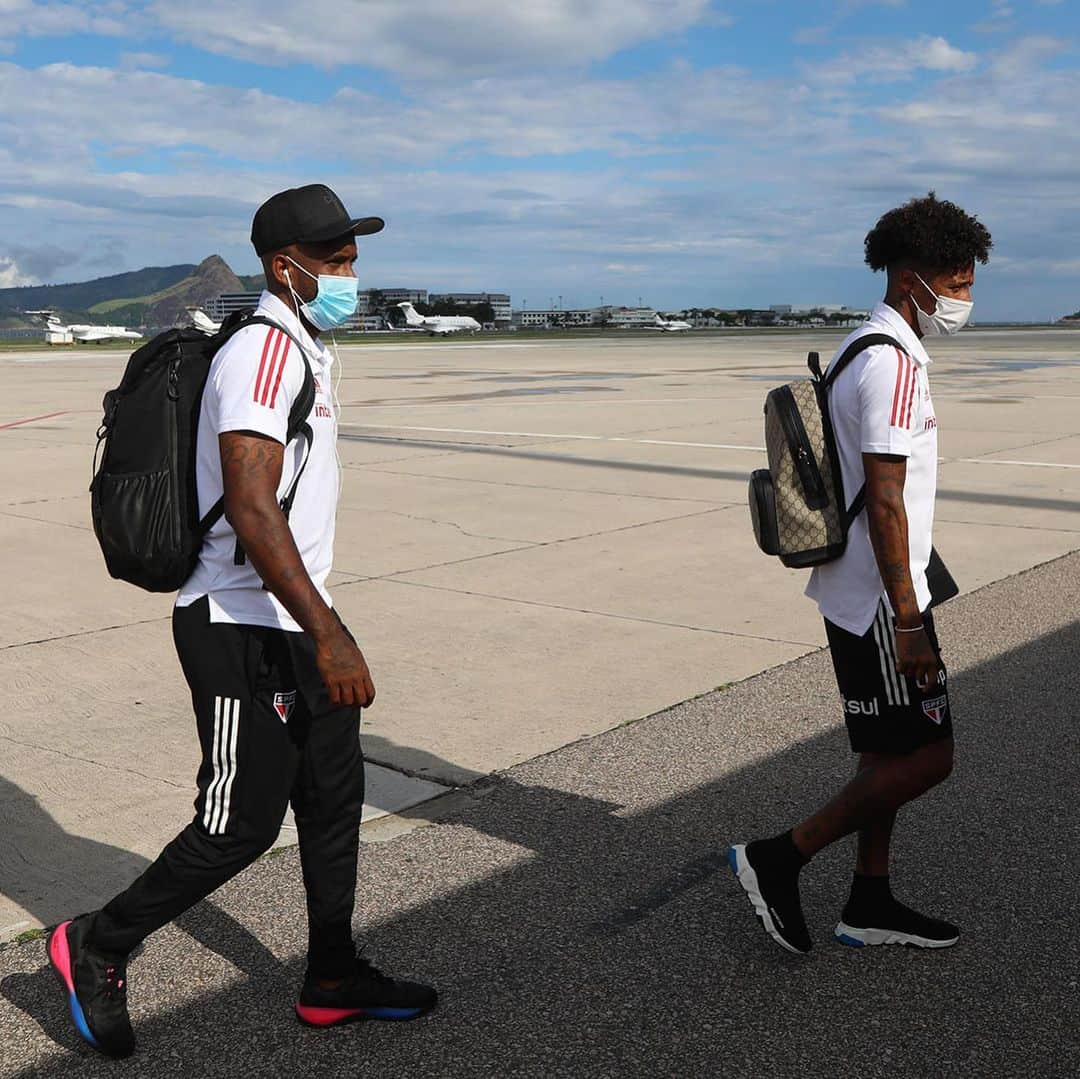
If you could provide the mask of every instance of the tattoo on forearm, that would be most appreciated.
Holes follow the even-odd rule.
[[[882,564],[880,568],[883,581],[886,584],[901,584],[906,581],[910,571],[907,563],[903,561],[890,561]]]

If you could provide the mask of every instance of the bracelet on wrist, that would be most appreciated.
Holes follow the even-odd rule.
[[[894,626],[895,632],[900,633],[910,633],[921,632],[925,627],[923,623],[921,623],[917,626],[913,627],[906,627]]]

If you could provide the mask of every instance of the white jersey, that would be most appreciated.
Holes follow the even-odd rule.
[[[840,459],[845,494],[849,504],[866,482],[862,453],[895,455],[908,458],[903,498],[908,522],[910,572],[920,610],[925,611],[931,600],[925,572],[930,558],[937,479],[937,425],[926,369],[931,361],[918,337],[899,313],[884,303],[877,304],[868,321],[847,337],[833,359],[857,338],[872,333],[885,333],[901,343],[903,351],[890,346],[874,346],[856,356],[836,379],[829,392],[829,407]],[[871,627],[880,599],[892,610],[882,582],[869,535],[867,516],[863,511],[851,526],[845,553],[838,559],[814,569],[806,591],[827,620],[860,637]]]
[[[236,333],[214,357],[202,400],[196,446],[199,511],[204,516],[224,493],[218,435],[232,431],[253,431],[285,444],[290,410],[304,383],[304,362],[294,342],[278,329],[255,324]],[[333,355],[320,343],[311,338],[289,306],[264,290],[256,311],[290,332],[303,345],[315,379],[315,403],[307,420],[314,434],[309,458],[300,479],[288,523],[306,570],[326,603],[332,603],[325,584],[331,569],[339,478],[336,448],[337,423],[331,386]],[[268,591],[249,561],[235,565],[236,534],[223,516],[208,533],[196,568],[177,596],[177,605],[183,608],[208,595],[211,621],[265,626],[294,631],[302,630],[277,598]],[[302,436],[286,446],[278,498],[287,492],[307,450]]]

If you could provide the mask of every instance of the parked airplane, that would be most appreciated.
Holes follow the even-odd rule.
[[[654,323],[656,329],[666,332],[679,332],[688,331],[692,329],[691,323],[681,320],[665,320],[657,313]]]
[[[410,302],[405,301],[396,305],[405,315],[405,329],[410,331],[425,332],[431,335],[442,335],[466,331],[474,333],[482,329],[480,323],[470,316],[445,316],[439,315],[423,316],[418,313]]]
[[[191,318],[193,326],[208,335],[212,335],[220,331],[221,323],[213,320],[200,308],[196,306],[190,306],[186,308]]]
[[[112,340],[142,340],[142,333],[120,326],[80,324],[63,325],[54,311],[27,311],[26,314],[45,319],[44,337],[47,344],[100,343]]]

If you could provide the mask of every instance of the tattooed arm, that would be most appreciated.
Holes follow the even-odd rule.
[[[317,662],[333,704],[369,706],[376,692],[362,653],[310,579],[277,498],[284,458],[284,446],[274,439],[248,431],[232,431],[219,435],[226,515],[249,559],[264,583],[315,642]]]
[[[903,498],[907,461],[903,456],[863,453],[866,482],[866,509],[870,536],[882,581],[896,617],[897,626],[902,629],[918,627],[923,623],[911,576],[907,514]],[[922,684],[936,679],[939,665],[925,632],[901,632],[896,635],[897,665],[901,673],[914,677]]]

